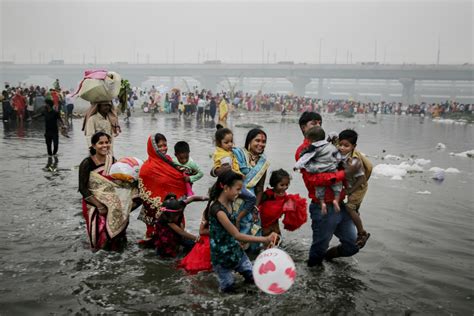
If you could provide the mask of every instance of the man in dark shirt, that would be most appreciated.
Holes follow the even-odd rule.
[[[57,154],[58,148],[59,139],[58,130],[58,120],[62,128],[64,125],[59,113],[53,109],[54,103],[50,98],[45,100],[46,105],[46,109],[44,113],[45,121],[45,138],[48,154],[50,157]],[[52,143],[54,146],[53,151],[51,147]]]

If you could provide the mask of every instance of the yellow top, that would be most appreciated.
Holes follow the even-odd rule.
[[[223,98],[219,105],[219,119],[222,120],[223,120],[227,118],[226,116],[228,112],[228,107],[227,103],[224,98]]]
[[[221,167],[223,163],[222,161],[223,159],[226,164],[225,160],[229,160],[230,158],[230,165],[233,171],[237,173],[241,174],[238,162],[234,155],[232,151],[227,151],[220,147],[216,147],[216,149],[213,155],[214,168],[217,168]]]

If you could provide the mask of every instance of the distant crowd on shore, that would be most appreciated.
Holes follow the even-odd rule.
[[[370,114],[418,115],[423,116],[442,117],[449,113],[456,113],[468,115],[474,113],[474,104],[466,104],[451,100],[447,100],[440,103],[429,103],[423,102],[406,106],[399,102],[365,102],[343,99],[333,99],[325,100],[312,97],[297,96],[292,94],[264,93],[259,91],[255,94],[242,91],[222,91],[215,93],[209,90],[182,91],[176,88],[166,91],[160,90],[153,86],[149,89],[134,88],[128,93],[126,115],[128,119],[137,108],[154,116],[159,113],[176,113],[180,116],[190,117],[195,115],[197,119],[213,120],[221,107],[227,106],[229,112],[239,109],[256,112],[276,111],[284,115],[290,112],[297,112],[314,111],[320,113],[327,113]],[[45,99],[52,99],[55,110],[61,112],[68,122],[72,118],[75,99],[72,94],[72,89],[64,89],[60,87],[59,80],[55,80],[52,88],[30,85],[32,86],[11,86],[6,84],[0,97],[2,104],[3,121],[17,120],[19,121],[30,120],[45,107]],[[113,103],[118,106],[118,99]]]

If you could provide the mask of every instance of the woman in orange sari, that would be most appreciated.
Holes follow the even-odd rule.
[[[156,232],[155,225],[161,214],[161,208],[166,196],[171,193],[175,194],[178,199],[186,195],[186,187],[185,176],[173,162],[171,157],[167,154],[167,141],[164,135],[158,133],[148,138],[147,147],[148,158],[144,163],[140,170],[139,177],[139,195],[143,201],[143,207],[138,219],[142,220],[147,226],[145,240],[139,242],[145,246],[153,247]],[[182,225],[184,229],[184,220]]]

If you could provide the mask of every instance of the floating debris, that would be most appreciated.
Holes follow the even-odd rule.
[[[261,128],[264,126],[254,123],[245,123],[241,124],[237,124],[235,125],[236,127],[245,128]]]

